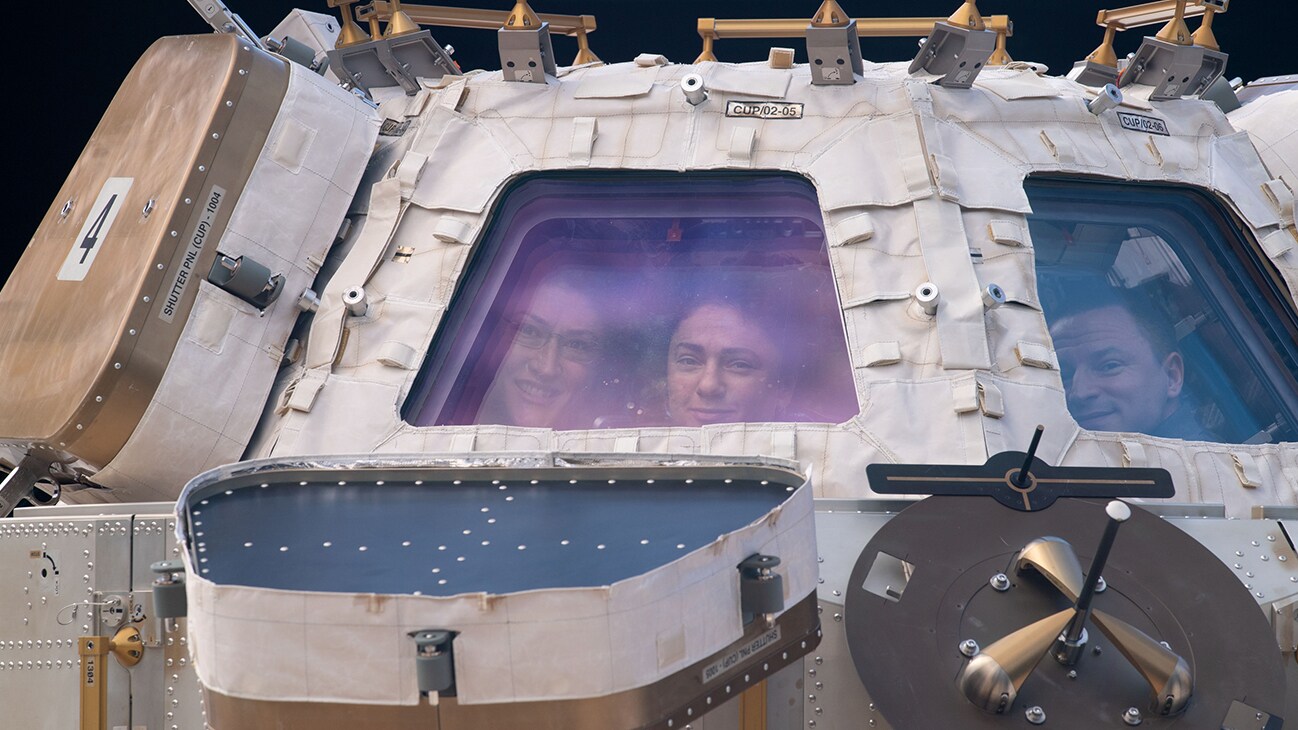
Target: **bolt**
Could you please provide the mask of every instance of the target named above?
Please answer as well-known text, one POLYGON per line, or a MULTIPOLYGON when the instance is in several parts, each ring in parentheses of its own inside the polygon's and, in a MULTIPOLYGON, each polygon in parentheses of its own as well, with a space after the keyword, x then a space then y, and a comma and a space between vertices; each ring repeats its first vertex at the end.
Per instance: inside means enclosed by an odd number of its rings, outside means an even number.
POLYGON ((1142 715, 1139 709, 1133 706, 1128 708, 1123 714, 1122 719, 1128 725, 1133 726, 1140 725, 1143 721, 1142 715))
POLYGON ((1097 583, 1095 590, 1096 593, 1100 593, 1104 592, 1107 588, 1107 584, 1103 576, 1098 578, 1097 583))
POLYGON ((1046 720, 1046 716, 1044 710, 1039 706, 1033 706, 1025 709, 1025 717, 1031 724, 1038 725, 1044 724, 1046 720))
POLYGON ((979 653, 980 648, 976 641, 972 639, 966 639, 959 643, 959 650, 961 654, 967 657, 973 657, 979 653))
POLYGON ((1007 591, 1010 587, 1010 582, 1007 576, 1003 573, 997 573, 990 579, 989 583, 996 591, 1001 592, 1007 591))
POLYGON ((1075 679, 1079 676, 1076 670, 1070 670, 1067 675, 1069 679, 1075 679))

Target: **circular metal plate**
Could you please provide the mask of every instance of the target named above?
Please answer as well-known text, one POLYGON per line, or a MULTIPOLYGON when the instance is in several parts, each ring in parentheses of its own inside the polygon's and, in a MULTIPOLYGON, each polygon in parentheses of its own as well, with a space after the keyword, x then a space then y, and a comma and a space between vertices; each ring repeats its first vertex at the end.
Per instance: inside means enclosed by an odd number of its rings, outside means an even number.
POLYGON ((911 728, 990 728, 1026 726, 1024 708, 1041 706, 1052 728, 1128 728, 1121 714, 1134 705, 1144 714, 1145 728, 1219 728, 1234 699, 1275 714, 1283 711, 1285 688, 1281 655, 1265 616, 1235 576, 1210 552, 1180 529, 1138 508, 1120 530, 1103 574, 1109 588, 1095 597, 1094 605, 1167 644, 1191 666, 1195 688, 1186 711, 1174 717, 1157 717, 1150 709, 1153 694, 1145 681, 1093 622, 1088 624, 1089 644, 1076 666, 1067 668, 1046 655, 1023 685, 1013 707, 1001 716, 977 708, 957 690, 956 677, 967 660, 959 651, 959 642, 971 638, 984 648, 1009 633, 1071 605, 1056 588, 1035 572, 1015 573, 1013 564, 1019 550, 1034 537, 1054 536, 1069 541, 1085 569, 1089 564, 1105 525, 1104 501, 1061 499, 1046 511, 1016 512, 983 497, 931 497, 906 509, 880 530, 858 557, 845 599, 846 629, 855 667, 872 698, 892 726, 911 728), (910 564, 910 575, 898 598, 866 591, 867 576, 881 552, 910 564), (1012 588, 998 593, 988 582, 998 571, 1010 577, 1012 588))

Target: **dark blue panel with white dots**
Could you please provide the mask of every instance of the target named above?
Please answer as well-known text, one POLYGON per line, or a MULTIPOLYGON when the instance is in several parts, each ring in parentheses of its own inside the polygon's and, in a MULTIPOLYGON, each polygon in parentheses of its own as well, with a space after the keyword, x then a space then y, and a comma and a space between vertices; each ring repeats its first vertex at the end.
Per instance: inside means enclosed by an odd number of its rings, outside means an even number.
POLYGON ((756 520, 786 500, 793 489, 788 482, 722 477, 714 470, 697 479, 675 472, 668 478, 604 479, 545 479, 532 470, 516 479, 464 480, 362 479, 350 472, 342 482, 317 474, 304 481, 260 481, 243 486, 206 491, 189 504, 190 547, 198 570, 214 583, 303 591, 445 596, 477 592, 498 594, 537 589, 602 586, 649 572, 756 520))

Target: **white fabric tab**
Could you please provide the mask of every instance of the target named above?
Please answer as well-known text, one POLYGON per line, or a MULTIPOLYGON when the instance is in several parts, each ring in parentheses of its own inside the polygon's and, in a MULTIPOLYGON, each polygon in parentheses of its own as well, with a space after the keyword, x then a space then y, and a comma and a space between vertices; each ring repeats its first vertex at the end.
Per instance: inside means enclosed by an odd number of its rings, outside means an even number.
POLYGON ((1144 446, 1139 442, 1128 440, 1121 441, 1122 455, 1122 465, 1125 467, 1145 467, 1148 463, 1144 446))
POLYGON ((958 196, 955 191, 959 190, 959 180, 956 165, 946 154, 934 153, 929 156, 929 167, 933 178, 944 197, 951 200, 957 200, 958 196))
POLYGON ((472 242, 473 228, 467 222, 448 216, 441 217, 434 227, 433 235, 437 240, 447 243, 467 244, 472 242))
POLYGON ((1253 455, 1246 452, 1232 452, 1231 455, 1237 477, 1243 487, 1252 489, 1261 487, 1263 483, 1261 472, 1253 455))
POLYGON ((290 118, 286 120, 277 132, 278 136, 271 145, 271 158, 287 170, 295 174, 299 173, 306 158, 317 133, 316 129, 308 126, 298 120, 290 118))
POLYGON ((738 160, 751 161, 756 135, 756 128, 744 126, 735 128, 732 133, 729 149, 730 158, 738 160))
POLYGON ((285 402, 285 408, 293 410, 309 413, 319 392, 327 380, 327 374, 317 371, 310 371, 289 388, 285 402))
POLYGON ((1294 228, 1281 228, 1261 238, 1259 242, 1267 256, 1273 259, 1281 258, 1294 248, 1298 241, 1296 237, 1298 233, 1294 228))
POLYGON ((831 238, 831 246, 845 246, 869 240, 874 236, 875 230, 869 212, 862 211, 858 213, 851 215, 831 225, 835 235, 831 238))
POLYGON ((634 453, 638 451, 639 443, 639 435, 625 435, 616 437, 614 442, 613 449, 615 453, 634 453))
POLYGON ((978 384, 972 377, 952 382, 953 410, 957 413, 967 413, 979 410, 978 384))
POLYGON ((1268 198, 1272 202, 1283 221, 1292 224, 1295 219, 1295 196, 1282 179, 1272 179, 1263 184, 1263 188, 1268 198))
POLYGON ((574 92, 574 99, 603 99, 639 97, 647 94, 652 90, 657 74, 657 69, 630 71, 623 65, 594 69, 585 72, 581 77, 574 92))
POLYGON ((769 98, 781 98, 786 97, 792 76, 789 72, 776 69, 761 69, 748 65, 737 67, 717 64, 707 72, 705 86, 711 90, 739 95, 769 98))
POLYGON ((468 79, 462 76, 455 81, 446 86, 437 99, 437 106, 452 112, 458 111, 467 97, 468 93, 468 79))
POLYGON ((862 350, 862 364, 866 367, 873 367, 894 364, 901 360, 901 350, 898 342, 894 341, 873 342, 862 350))
POLYGON ((771 431, 771 449, 770 454, 778 458, 793 459, 796 457, 796 433, 791 426, 783 429, 775 430, 771 431))
POLYGON ((1003 396, 999 387, 991 382, 978 382, 979 406, 983 414, 991 418, 1002 418, 1005 414, 1003 396))
POLYGON ((574 163, 589 164, 592 156, 594 143, 598 135, 596 117, 578 117, 573 119, 573 130, 569 157, 574 163))
POLYGON ((403 157, 396 170, 396 178, 400 181, 401 195, 402 199, 408 199, 416 187, 428 160, 427 155, 409 150, 403 157))
POLYGON ((995 242, 1004 245, 1017 247, 1023 245, 1025 236, 1022 227, 1018 221, 999 219, 989 221, 988 230, 990 238, 995 242))
POLYGON ((1061 135, 1058 141, 1051 138, 1044 129, 1039 136, 1045 146, 1052 155, 1062 164, 1071 164, 1075 161, 1076 157, 1072 147, 1071 142, 1061 135))
POLYGON ((471 431, 454 433, 450 440, 450 450, 455 453, 473 452, 476 445, 476 433, 471 431))
POLYGON ((1038 343, 1020 341, 1016 344, 1015 353, 1021 364, 1031 367, 1054 370, 1059 368, 1057 359, 1053 350, 1046 346, 1038 343))
POLYGON ((641 53, 634 59, 634 63, 638 66, 642 67, 663 66, 667 65, 669 61, 663 54, 641 53))
POLYGON ((380 346, 377 360, 385 366, 408 370, 414 369, 419 361, 419 352, 413 347, 405 343, 394 341, 386 341, 380 346))

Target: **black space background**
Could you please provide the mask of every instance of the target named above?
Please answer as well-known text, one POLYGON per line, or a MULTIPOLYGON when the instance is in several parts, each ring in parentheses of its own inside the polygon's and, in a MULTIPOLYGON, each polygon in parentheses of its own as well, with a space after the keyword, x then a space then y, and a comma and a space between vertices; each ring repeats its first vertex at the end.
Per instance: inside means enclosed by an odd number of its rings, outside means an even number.
MULTIPOLYGON (((4 141, 3 236, 0 240, 0 278, 6 278, 55 196, 123 78, 146 48, 160 36, 209 32, 209 28, 185 0, 142 0, 114 3, 73 0, 11 14, 0 58, 4 58, 4 141)), ((537 12, 595 14, 599 28, 591 37, 592 49, 606 62, 628 61, 641 52, 662 53, 674 62, 689 63, 699 52, 696 18, 810 17, 820 0, 700 0, 694 3, 682 0, 532 0, 537 12)), ((978 8, 985 14, 1008 13, 1016 26, 1008 51, 1017 60, 1038 60, 1060 75, 1097 46, 1103 32, 1094 22, 1097 9, 1133 3, 1126 0, 982 0, 978 8)), ((1256 78, 1298 71, 1298 38, 1280 0, 1236 0, 1213 25, 1223 49, 1230 55, 1226 77, 1256 78)), ((457 61, 465 68, 499 69, 495 35, 487 31, 432 29, 435 39, 455 46, 457 61)), ((324 0, 225 0, 257 33, 265 36, 293 7, 333 14, 324 0)), ((839 0, 845 9, 856 16, 947 16, 959 6, 959 0, 914 0, 892 3, 839 0)), ((726 61, 763 60, 771 44, 795 47, 798 62, 805 62, 805 48, 799 40, 718 41, 717 56, 726 61)), ((871 61, 907 60, 915 54, 916 39, 863 39, 863 55, 871 61)), ((1141 30, 1119 35, 1117 49, 1121 55, 1137 49, 1141 30)), ((512 0, 461 0, 458 5, 509 10, 512 0)), ((575 54, 575 40, 555 38, 556 54, 563 63, 575 54)), ((437 0, 437 4, 458 4, 451 0, 437 0)))

